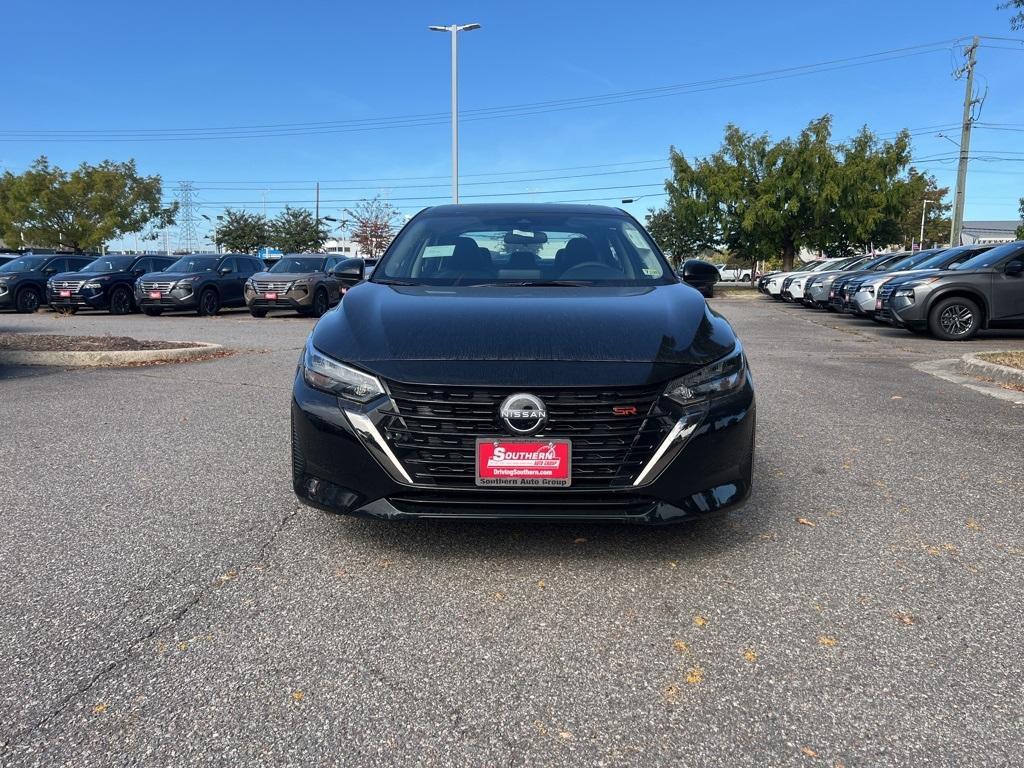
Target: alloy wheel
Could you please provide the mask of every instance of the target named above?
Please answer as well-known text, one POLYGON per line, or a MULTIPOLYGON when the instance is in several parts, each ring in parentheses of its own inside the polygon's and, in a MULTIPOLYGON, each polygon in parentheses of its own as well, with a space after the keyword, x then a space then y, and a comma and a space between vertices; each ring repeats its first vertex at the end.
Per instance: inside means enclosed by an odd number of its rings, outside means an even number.
POLYGON ((973 312, 970 308, 960 304, 952 304, 944 309, 940 316, 940 324, 943 330, 952 336, 961 336, 967 333, 973 325, 974 321, 974 316, 973 312))

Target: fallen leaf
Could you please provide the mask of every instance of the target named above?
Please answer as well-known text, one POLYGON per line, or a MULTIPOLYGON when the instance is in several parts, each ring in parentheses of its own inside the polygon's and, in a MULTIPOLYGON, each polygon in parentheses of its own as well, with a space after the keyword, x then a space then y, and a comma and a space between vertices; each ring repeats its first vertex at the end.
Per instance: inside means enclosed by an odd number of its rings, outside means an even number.
POLYGON ((755 663, 758 659, 758 655, 756 651, 748 648, 744 651, 743 656, 746 661, 750 663, 755 663))
POLYGON ((545 580, 541 579, 537 581, 537 585, 538 589, 545 589, 545 580))
POLYGON ((506 598, 506 593, 499 591, 493 593, 493 596, 496 601, 504 601, 506 598))
POLYGON ((578 538, 574 539, 574 544, 580 545, 581 544, 587 543, 587 539, 584 537, 576 537, 578 538))
POLYGON ((912 615, 905 613, 897 612, 893 614, 895 619, 905 625, 910 625, 914 624, 914 619, 912 615))
POLYGON ((938 556, 942 553, 939 548, 934 546, 926 546, 925 549, 926 553, 931 556, 938 556))
POLYGON ((903 398, 903 396, 898 395, 894 395, 889 399, 894 400, 902 400, 903 398))
POLYGON ((545 725, 540 721, 535 719, 534 725, 538 732, 542 735, 547 735, 547 729, 545 725))
POLYGON ((304 692, 300 690, 292 691, 291 697, 295 703, 301 703, 304 699, 304 692))
POLYGON ((795 520, 800 524, 811 527, 815 527, 816 523, 806 518, 800 517, 795 520))
POLYGON ((704 671, 702 667, 696 666, 688 669, 686 680, 687 683, 693 685, 702 683, 704 678, 704 671))
POLYGON ((568 731, 559 731, 559 735, 562 739, 569 740, 573 739, 573 734, 568 731))
POLYGON ((823 646, 830 647, 835 647, 839 641, 836 638, 829 636, 822 635, 818 637, 818 643, 823 646))
POLYGON ((223 583, 234 580, 238 578, 238 574, 237 570, 233 569, 218 577, 220 582, 223 583))
POLYGON ((810 747, 805 746, 801 747, 800 751, 807 756, 812 757, 817 757, 818 753, 810 747))
POLYGON ((680 691, 679 687, 675 684, 669 684, 663 687, 661 692, 666 701, 670 702, 674 702, 678 700, 680 691))
POLYGON ((179 642, 177 646, 178 650, 183 651, 187 650, 189 646, 187 642, 181 641, 183 642, 179 642))
POLYGON ((678 567, 678 561, 668 561, 668 566, 673 569, 678 567))
POLYGON ((103 714, 107 711, 108 707, 106 703, 101 702, 93 706, 92 711, 92 715, 98 715, 103 714))
POLYGON ((972 517, 967 520, 966 526, 969 530, 980 531, 982 530, 981 524, 974 518, 972 517))
POLYGON ((689 650, 689 645, 685 642, 681 640, 676 640, 673 644, 673 648, 676 652, 680 654, 686 654, 689 650))
POLYGON ((693 622, 697 627, 702 628, 707 625, 709 620, 705 616, 701 615, 696 615, 693 620, 693 622))

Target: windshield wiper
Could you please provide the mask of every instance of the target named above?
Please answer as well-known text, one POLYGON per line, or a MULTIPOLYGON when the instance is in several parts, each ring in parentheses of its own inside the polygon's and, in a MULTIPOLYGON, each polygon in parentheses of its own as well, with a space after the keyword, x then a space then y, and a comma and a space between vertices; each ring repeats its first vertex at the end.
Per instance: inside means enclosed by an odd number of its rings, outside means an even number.
POLYGON ((412 281, 399 279, 387 278, 380 278, 382 279, 372 280, 370 282, 387 285, 410 286, 420 285, 420 283, 412 281))

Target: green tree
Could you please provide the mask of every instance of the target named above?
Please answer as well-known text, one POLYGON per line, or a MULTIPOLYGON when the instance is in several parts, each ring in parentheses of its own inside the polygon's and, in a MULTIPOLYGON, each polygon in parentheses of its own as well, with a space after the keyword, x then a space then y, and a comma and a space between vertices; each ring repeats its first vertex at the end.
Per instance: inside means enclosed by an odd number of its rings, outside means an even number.
POLYGON ((122 163, 104 161, 97 165, 82 164, 71 173, 51 164, 45 156, 41 156, 22 174, 5 173, 0 179, 0 237, 10 244, 26 244, 44 247, 67 246, 77 252, 98 248, 107 241, 129 233, 142 232, 142 239, 154 239, 159 229, 173 224, 178 204, 161 205, 162 183, 160 176, 139 176, 134 160, 122 163))
POLYGON ((218 246, 225 248, 229 252, 252 254, 256 252, 270 241, 270 225, 266 218, 261 215, 227 209, 218 223, 215 233, 215 240, 218 246))
POLYGON ((847 143, 836 144, 831 141, 831 117, 827 115, 811 122, 797 137, 775 142, 766 135, 751 135, 730 124, 726 129, 721 149, 706 158, 689 161, 673 147, 671 151, 672 177, 666 183, 668 198, 665 210, 652 212, 648 219, 656 224, 661 242, 670 248, 692 253, 704 247, 726 247, 737 259, 781 259, 785 269, 791 269, 797 252, 804 247, 841 253, 870 242, 885 244, 903 241, 900 224, 912 192, 904 188, 908 181, 903 174, 910 160, 910 135, 904 131, 893 141, 880 142, 866 127, 847 143))
POLYGON ((281 249, 285 253, 315 252, 320 250, 330 235, 323 222, 317 220, 311 212, 305 209, 297 209, 286 206, 283 211, 269 223, 269 244, 281 249))
POLYGON ((1009 0, 997 6, 1000 9, 1016 9, 1017 13, 1011 17, 1010 22, 1011 28, 1016 30, 1020 29, 1024 29, 1024 0, 1009 0))
POLYGON ((370 200, 362 200, 352 209, 346 209, 345 214, 348 219, 351 239, 359 244, 361 252, 365 255, 375 257, 382 255, 393 238, 401 214, 388 202, 376 197, 370 200))
POLYGON ((951 223, 948 215, 953 205, 945 200, 949 193, 949 187, 939 188, 934 176, 911 168, 907 179, 900 189, 902 200, 900 206, 902 210, 898 223, 901 236, 900 242, 907 244, 921 240, 921 226, 922 214, 925 215, 923 244, 942 243, 948 241, 951 223))
POLYGON ((1024 240, 1024 196, 1020 200, 1020 205, 1019 210, 1022 220, 1021 224, 1016 231, 1016 237, 1019 239, 1024 240))

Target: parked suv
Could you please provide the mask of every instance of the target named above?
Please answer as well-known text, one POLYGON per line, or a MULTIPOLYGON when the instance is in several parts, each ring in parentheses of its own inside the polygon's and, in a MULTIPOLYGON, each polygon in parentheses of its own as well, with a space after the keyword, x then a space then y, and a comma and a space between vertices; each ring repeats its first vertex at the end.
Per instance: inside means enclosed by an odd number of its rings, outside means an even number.
POLYGON ((968 340, 980 330, 987 328, 1024 328, 1024 241, 1017 241, 993 248, 962 264, 957 268, 914 279, 898 286, 890 301, 890 308, 899 324, 918 330, 928 329, 937 338, 948 340, 968 340))
POLYGON ((47 281, 58 273, 81 270, 96 257, 91 255, 45 254, 35 255, 30 253, 14 259, 0 266, 0 309, 13 309, 20 313, 33 313, 44 304, 47 293, 47 281))
POLYGON ((541 204, 444 205, 420 212, 397 235, 371 277, 347 292, 340 311, 327 312, 309 336, 294 380, 291 424, 293 487, 299 498, 321 509, 393 519, 414 517, 568 519, 592 518, 657 524, 699 518, 729 510, 747 499, 752 484, 755 420, 754 390, 743 347, 726 319, 711 309, 697 290, 680 282, 643 226, 622 210, 600 206, 541 204))
POLYGON ((124 315, 137 310, 133 294, 134 281, 146 273, 161 271, 174 262, 173 257, 140 255, 114 255, 99 257, 79 271, 57 274, 47 282, 47 296, 50 307, 56 311, 75 312, 79 309, 107 309, 111 314, 124 315))
POLYGON ((994 245, 983 245, 973 244, 947 249, 942 251, 916 266, 912 271, 892 276, 877 289, 875 301, 875 319, 883 323, 895 324, 890 307, 891 298, 896 289, 904 283, 939 271, 956 269, 962 264, 980 254, 992 249, 994 245))
MULTIPOLYGON (((282 257, 268 270, 259 272, 246 281, 244 289, 245 300, 251 314, 256 317, 265 317, 268 311, 274 309, 290 309, 305 315, 319 317, 340 301, 342 285, 334 271, 341 262, 350 262, 354 260, 335 256, 326 256, 319 254, 290 254, 282 257)), ((362 271, 361 267, 357 273, 361 277, 362 271)))
POLYGON ((181 257, 164 271, 145 274, 135 282, 135 301, 145 314, 154 316, 166 311, 191 310, 202 316, 216 315, 222 307, 245 307, 243 288, 246 281, 255 274, 264 270, 264 263, 256 257, 242 254, 201 254, 181 257))

